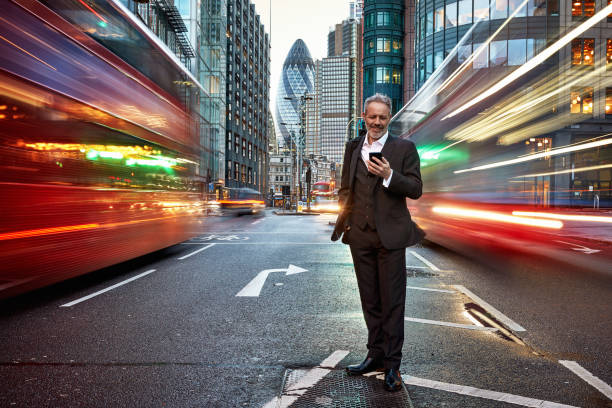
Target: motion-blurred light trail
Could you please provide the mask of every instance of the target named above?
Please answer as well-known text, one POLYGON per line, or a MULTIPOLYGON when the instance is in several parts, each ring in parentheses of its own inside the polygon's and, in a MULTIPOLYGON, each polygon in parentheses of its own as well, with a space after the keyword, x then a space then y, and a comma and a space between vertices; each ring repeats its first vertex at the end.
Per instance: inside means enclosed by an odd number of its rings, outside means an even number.
POLYGON ((452 216, 456 216, 468 218, 482 219, 492 221, 516 224, 537 227, 556 229, 559 229, 563 227, 563 223, 559 221, 546 220, 533 218, 525 218, 491 211, 475 210, 453 207, 433 207, 432 211, 438 214, 452 216))

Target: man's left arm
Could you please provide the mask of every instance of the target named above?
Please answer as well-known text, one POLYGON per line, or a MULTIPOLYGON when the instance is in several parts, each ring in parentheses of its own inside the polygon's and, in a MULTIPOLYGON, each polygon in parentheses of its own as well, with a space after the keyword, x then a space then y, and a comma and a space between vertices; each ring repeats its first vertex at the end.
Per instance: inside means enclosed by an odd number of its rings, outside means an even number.
POLYGON ((395 194, 414 199, 418 199, 422 194, 422 181, 420 171, 420 161, 418 153, 413 142, 409 140, 403 142, 402 150, 405 150, 401 164, 401 168, 393 168, 393 172, 387 190, 395 194))

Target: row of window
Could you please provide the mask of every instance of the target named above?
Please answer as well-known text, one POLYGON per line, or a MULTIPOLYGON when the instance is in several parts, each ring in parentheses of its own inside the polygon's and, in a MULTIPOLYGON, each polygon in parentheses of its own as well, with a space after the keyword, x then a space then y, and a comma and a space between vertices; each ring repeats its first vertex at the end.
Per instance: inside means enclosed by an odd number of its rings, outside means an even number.
MULTIPOLYGON (((423 14, 416 20, 417 26, 416 30, 418 41, 436 32, 462 25, 469 24, 480 21, 501 19, 505 19, 521 6, 522 0, 495 0, 490 3, 489 0, 460 0, 457 2, 452 2, 423 14)), ((547 7, 546 0, 529 0, 526 6, 521 7, 514 17, 537 16, 545 16, 547 13, 547 7)), ((555 12, 558 14, 558 7, 555 12)))
MULTIPOLYGON (((579 66, 594 67, 594 62, 595 38, 577 38, 571 41, 571 51, 572 65, 579 66)), ((606 39, 606 70, 612 70, 612 39, 606 39)))
POLYGON ((376 83, 377 84, 402 84, 402 70, 397 68, 385 67, 372 67, 368 68, 364 68, 364 84, 368 85, 376 83))
POLYGON ((367 15, 364 17, 365 28, 394 26, 402 30, 404 25, 403 18, 402 14, 398 12, 384 11, 377 11, 379 12, 374 12, 367 15))
POLYGON ((252 168, 242 164, 228 160, 226 168, 226 179, 229 180, 233 179, 244 183, 248 183, 253 184, 257 182, 257 172, 252 169, 252 168))
MULTIPOLYGON (((570 91, 570 113, 575 114, 585 114, 592 115, 593 111, 594 95, 594 91, 593 87, 572 87, 570 91)), ((605 88, 605 114, 607 119, 612 118, 612 88, 605 88)))
POLYGON ((227 151, 231 152, 233 148, 235 154, 240 155, 241 151, 243 157, 247 157, 247 154, 249 160, 257 161, 258 157, 263 159, 264 153, 261 149, 259 149, 250 142, 247 143, 246 139, 242 138, 242 140, 238 134, 233 139, 231 132, 228 132, 227 137, 227 151))
POLYGON ((372 55, 376 53, 390 53, 394 54, 403 55, 403 44, 402 39, 397 38, 383 37, 378 37, 376 38, 367 40, 365 46, 365 55, 372 55))
MULTIPOLYGON (((486 46, 475 58, 472 63, 473 69, 478 69, 496 66, 517 66, 523 64, 543 49, 546 44, 545 39, 531 39, 520 39, 493 41, 486 46)), ((443 61, 450 51, 444 52, 440 50, 433 53, 429 53, 417 60, 416 67, 417 82, 421 84, 428 78, 443 61)), ((461 64, 470 57, 472 53, 480 48, 482 44, 477 43, 459 46, 457 53, 457 63, 461 64)))

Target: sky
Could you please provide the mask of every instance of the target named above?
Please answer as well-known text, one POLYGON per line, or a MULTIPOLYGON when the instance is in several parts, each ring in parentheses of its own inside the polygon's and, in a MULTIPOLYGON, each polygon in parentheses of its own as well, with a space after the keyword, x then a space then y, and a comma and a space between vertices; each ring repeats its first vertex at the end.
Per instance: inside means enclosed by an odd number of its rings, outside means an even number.
POLYGON ((271 103, 270 107, 274 116, 276 95, 283 63, 293 43, 300 38, 305 42, 314 60, 323 58, 327 56, 327 36, 331 27, 349 17, 349 0, 251 0, 264 26, 267 33, 271 34, 271 78, 270 83, 271 87, 270 96, 271 103), (271 12, 271 31, 270 28, 270 10, 271 12))

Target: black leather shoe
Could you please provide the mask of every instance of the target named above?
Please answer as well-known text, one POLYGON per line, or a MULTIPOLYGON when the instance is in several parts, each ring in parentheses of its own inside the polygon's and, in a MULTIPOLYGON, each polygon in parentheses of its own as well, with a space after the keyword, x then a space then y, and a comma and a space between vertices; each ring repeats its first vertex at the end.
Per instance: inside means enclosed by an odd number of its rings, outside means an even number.
POLYGON ((362 363, 354 365, 350 365, 346 367, 347 374, 352 375, 362 375, 370 372, 377 371, 383 371, 383 362, 370 357, 367 357, 362 363))
POLYGON ((385 371, 384 386, 386 390, 392 392, 399 391, 402 387, 402 379, 399 370, 393 369, 386 369, 385 371))

